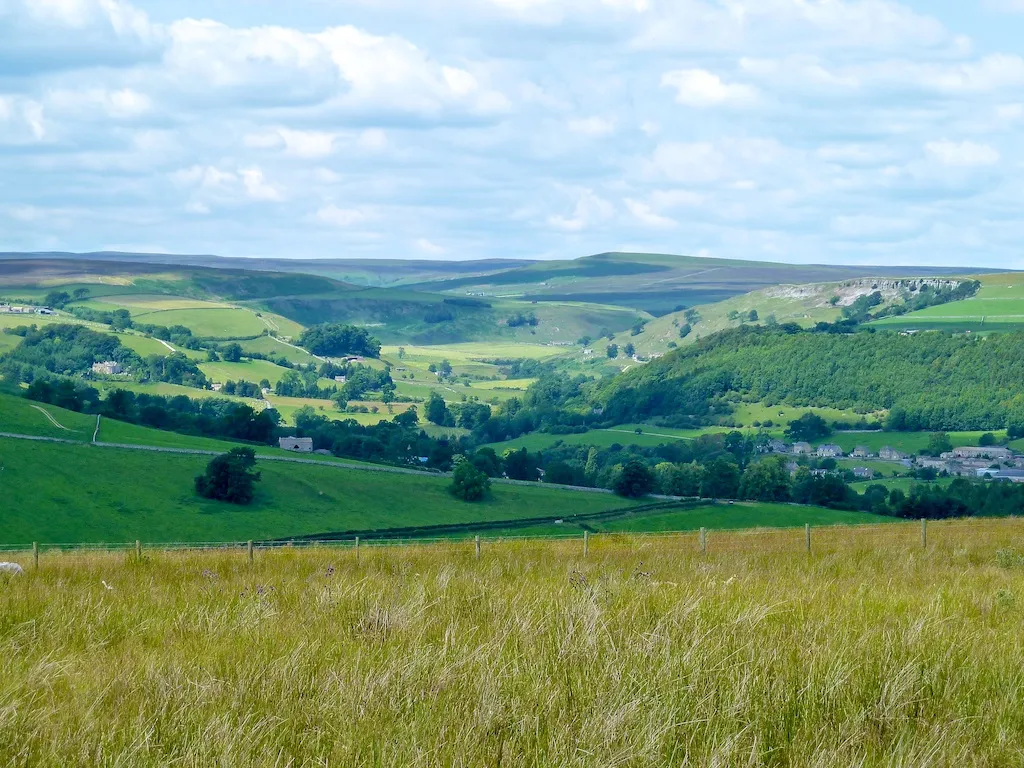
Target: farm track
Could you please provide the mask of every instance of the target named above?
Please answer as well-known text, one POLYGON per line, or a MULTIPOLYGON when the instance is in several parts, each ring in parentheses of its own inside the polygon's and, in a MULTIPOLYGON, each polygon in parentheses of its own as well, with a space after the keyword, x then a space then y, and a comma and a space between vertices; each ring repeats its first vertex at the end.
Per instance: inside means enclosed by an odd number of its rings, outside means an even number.
POLYGON ((71 432, 75 431, 66 427, 57 421, 50 413, 40 406, 32 405, 30 407, 42 413, 49 421, 55 427, 64 431, 71 432))

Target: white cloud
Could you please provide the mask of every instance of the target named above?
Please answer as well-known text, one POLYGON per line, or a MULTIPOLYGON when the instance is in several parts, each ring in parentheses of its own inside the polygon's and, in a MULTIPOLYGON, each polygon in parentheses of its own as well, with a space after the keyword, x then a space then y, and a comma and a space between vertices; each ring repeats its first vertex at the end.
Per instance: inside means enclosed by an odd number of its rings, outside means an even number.
POLYGON ((649 204, 628 197, 624 202, 627 208, 636 220, 645 226, 655 228, 672 228, 677 226, 677 222, 669 218, 654 212, 649 204))
POLYGON ((170 25, 172 44, 165 57, 165 75, 173 88, 183 96, 198 102, 221 107, 247 105, 258 106, 311 104, 321 102, 337 92, 343 83, 328 48, 315 38, 297 30, 280 27, 233 28, 211 20, 185 19, 170 25))
POLYGON ((739 106, 753 104, 757 99, 757 91, 748 85, 724 82, 718 75, 703 69, 689 69, 666 72, 661 79, 661 86, 675 89, 677 103, 692 107, 711 107, 733 105, 739 106))
POLYGON ((364 208, 341 208, 331 203, 317 211, 316 218, 323 223, 340 228, 348 228, 365 222, 372 218, 371 213, 364 208))
POLYGON ((125 88, 114 90, 98 87, 81 90, 54 90, 46 95, 46 109, 59 116, 69 116, 81 119, 91 117, 103 119, 128 120, 140 117, 152 111, 154 106, 150 96, 130 88, 125 88))
POLYGON ((615 132, 615 121, 597 116, 592 117, 572 119, 568 123, 568 127, 571 132, 594 138, 608 136, 615 132))
POLYGON ((373 35, 351 26, 332 28, 312 37, 328 51, 340 74, 350 87, 350 93, 340 103, 347 110, 382 108, 401 113, 412 113, 436 117, 447 109, 460 109, 479 114, 492 114, 506 112, 511 105, 505 96, 482 83, 474 73, 464 68, 439 64, 411 42, 398 36, 383 37, 373 35))
POLYGON ((296 130, 285 128, 278 128, 270 131, 248 134, 244 137, 245 145, 252 148, 282 150, 286 155, 303 159, 317 159, 326 157, 334 153, 337 134, 329 132, 296 130))
POLYGON ((568 232, 580 232, 600 223, 606 223, 615 213, 614 206, 590 189, 582 189, 575 192, 576 201, 571 214, 567 216, 559 215, 552 215, 548 217, 548 222, 552 227, 568 232))
POLYGON ((434 243, 428 239, 424 238, 419 238, 416 242, 416 247, 420 250, 431 255, 441 255, 447 252, 447 249, 434 243))
POLYGON ((263 202, 280 202, 284 200, 284 196, 278 188, 268 182, 262 169, 255 166, 232 169, 210 166, 197 165, 174 172, 171 177, 173 182, 180 187, 191 190, 194 196, 190 201, 196 211, 224 205, 237 205, 246 201, 263 202))
POLYGON ((925 148, 930 157, 945 166, 966 168, 992 166, 998 164, 1000 160, 1000 153, 991 146, 970 141, 957 142, 945 140, 926 143, 925 148))
POLYGON ((162 28, 151 23, 147 15, 124 0, 2 0, 0 6, 0 69, 21 73, 54 71, 84 66, 128 66, 142 61, 156 60, 165 45, 166 37, 162 28))

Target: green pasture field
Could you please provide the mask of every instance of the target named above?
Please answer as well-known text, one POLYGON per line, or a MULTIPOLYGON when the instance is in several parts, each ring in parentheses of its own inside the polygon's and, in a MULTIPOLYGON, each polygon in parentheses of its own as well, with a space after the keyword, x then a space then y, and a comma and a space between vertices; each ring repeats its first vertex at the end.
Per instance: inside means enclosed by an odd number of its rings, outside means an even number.
POLYGON ((880 524, 894 519, 870 514, 788 504, 751 502, 737 502, 733 504, 716 504, 689 510, 672 511, 661 514, 645 514, 597 524, 593 527, 600 532, 665 532, 698 530, 703 527, 712 530, 802 527, 807 524, 815 526, 880 524))
MULTIPOLYGON (((167 356, 173 353, 172 351, 190 352, 190 350, 181 350, 169 342, 170 349, 157 339, 140 335, 128 333, 115 334, 122 345, 131 349, 144 358, 154 355, 161 356, 167 356)), ((202 357, 205 359, 205 352, 202 357)))
POLYGON ((266 399, 281 416, 283 423, 293 425, 295 421, 295 412, 304 407, 311 407, 320 415, 325 416, 330 420, 354 420, 361 424, 368 426, 393 419, 395 415, 402 413, 415 405, 414 403, 392 403, 393 414, 389 412, 386 405, 378 401, 350 401, 349 406, 363 406, 369 409, 378 408, 378 413, 344 413, 338 410, 333 401, 304 398, 283 397, 271 394, 266 399))
POLYGON ((115 294, 104 296, 100 300, 89 298, 74 304, 106 311, 121 308, 128 309, 133 317, 159 311, 185 309, 196 309, 229 308, 229 304, 218 302, 211 302, 176 296, 157 294, 135 293, 133 294, 115 294))
POLYGON ((939 478, 933 482, 924 482, 915 478, 905 478, 907 477, 895 478, 890 477, 879 480, 863 481, 850 483, 851 488, 862 494, 873 485, 883 485, 889 490, 898 489, 908 494, 913 487, 919 485, 943 488, 948 486, 956 478, 939 478))
POLYGON ((272 462, 258 463, 263 478, 252 506, 239 507, 198 498, 192 482, 210 460, 206 457, 0 439, 4 467, 0 482, 7 512, 0 519, 0 546, 26 545, 32 541, 59 543, 149 541, 221 541, 280 538, 327 532, 512 519, 546 514, 581 514, 630 505, 614 496, 537 487, 495 486, 490 500, 475 504, 456 501, 447 491, 449 479, 424 475, 389 475, 350 469, 272 462))
POLYGON ((504 389, 518 391, 526 391, 532 384, 536 383, 537 379, 529 378, 524 379, 510 379, 495 381, 474 382, 473 387, 477 389, 492 390, 504 389))
POLYGON ((175 325, 181 325, 189 328, 195 336, 228 339, 261 334, 268 327, 249 310, 230 307, 220 308, 176 309, 148 312, 137 316, 139 321, 169 327, 175 325))
POLYGON ((734 404, 734 413, 729 417, 746 427, 752 427, 755 421, 762 423, 771 420, 776 428, 780 427, 784 429, 790 422, 799 418, 808 412, 814 413, 829 422, 841 421, 846 422, 858 422, 862 417, 870 421, 885 416, 884 411, 877 414, 860 414, 851 410, 843 410, 825 407, 796 407, 779 404, 771 406, 760 403, 748 403, 743 402, 734 404))
POLYGON ((22 338, 18 336, 6 334, 0 332, 0 354, 6 353, 16 348, 21 343, 22 338))
POLYGON ((267 355, 274 354, 284 358, 295 364, 304 364, 315 363, 319 365, 319 361, 303 349, 289 346, 270 336, 263 336, 253 340, 247 340, 238 342, 245 354, 256 353, 267 355))
POLYGON ((267 379, 273 387, 290 370, 266 360, 244 360, 237 363, 225 362, 201 363, 199 367, 207 377, 213 382, 222 384, 229 380, 236 382, 242 380, 257 384, 263 379, 267 379))
POLYGON ((41 328, 47 325, 60 324, 68 324, 83 325, 101 332, 110 332, 109 326, 83 321, 73 316, 64 314, 44 315, 16 315, 4 313, 0 315, 0 330, 7 328, 12 328, 35 325, 41 328))
POLYGON ((97 417, 65 410, 54 406, 32 402, 24 398, 0 393, 0 432, 45 436, 85 442, 91 441, 97 417))

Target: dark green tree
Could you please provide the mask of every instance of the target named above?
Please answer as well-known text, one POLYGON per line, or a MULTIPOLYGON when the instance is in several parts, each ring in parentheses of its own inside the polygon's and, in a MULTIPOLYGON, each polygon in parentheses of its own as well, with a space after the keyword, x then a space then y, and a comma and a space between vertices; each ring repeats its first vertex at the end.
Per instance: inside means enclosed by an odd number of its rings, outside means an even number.
POLYGON ((260 481, 261 473, 254 471, 256 460, 254 449, 249 448, 233 448, 228 453, 216 457, 210 461, 204 474, 195 477, 195 488, 197 493, 203 497, 240 505, 247 505, 253 500, 256 482, 260 481))
POLYGON ((721 498, 737 498, 741 479, 739 467, 735 464, 723 458, 717 458, 710 465, 706 466, 700 494, 706 498, 716 499, 721 498))
POLYGON ((229 343, 221 348, 221 355, 225 361, 235 363, 240 362, 243 351, 241 346, 237 343, 229 343))
POLYGON ((635 459, 625 464, 615 478, 613 491, 618 495, 628 498, 640 498, 650 493, 654 486, 654 480, 651 470, 642 462, 635 459))
POLYGON ((425 413, 427 420, 436 425, 441 426, 446 426, 452 419, 451 414, 443 398, 436 392, 431 392, 430 396, 426 404, 425 413))
POLYGON ((825 419, 812 412, 806 412, 799 418, 790 422, 785 435, 795 441, 804 441, 811 442, 829 436, 832 431, 825 419))
POLYGON ((486 473, 476 468, 465 456, 460 455, 455 457, 455 465, 449 492, 455 497, 468 502, 476 502, 484 499, 490 494, 490 480, 486 473))

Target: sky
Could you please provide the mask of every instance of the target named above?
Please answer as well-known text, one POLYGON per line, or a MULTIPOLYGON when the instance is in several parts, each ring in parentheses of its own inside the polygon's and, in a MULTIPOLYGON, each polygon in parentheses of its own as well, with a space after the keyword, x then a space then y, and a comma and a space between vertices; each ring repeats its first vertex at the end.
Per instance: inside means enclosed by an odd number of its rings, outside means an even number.
POLYGON ((1024 0, 570 0, 0 0, 0 250, 118 250, 234 256, 439 259, 566 258, 622 250, 807 263, 1024 267, 1024 0))

